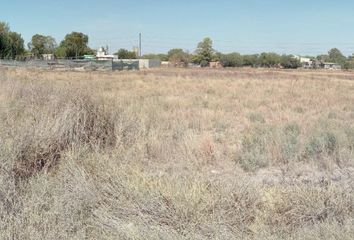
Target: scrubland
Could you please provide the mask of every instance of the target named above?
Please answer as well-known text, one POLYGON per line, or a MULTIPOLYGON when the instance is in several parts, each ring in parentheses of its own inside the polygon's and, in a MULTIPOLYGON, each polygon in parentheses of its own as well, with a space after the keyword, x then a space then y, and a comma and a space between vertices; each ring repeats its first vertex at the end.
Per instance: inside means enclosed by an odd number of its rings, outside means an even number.
POLYGON ((57 72, 8 68, 0 68, 0 239, 342 239, 354 239, 354 73, 342 72, 262 70, 249 69, 237 70, 194 70, 166 69, 135 72, 57 72))

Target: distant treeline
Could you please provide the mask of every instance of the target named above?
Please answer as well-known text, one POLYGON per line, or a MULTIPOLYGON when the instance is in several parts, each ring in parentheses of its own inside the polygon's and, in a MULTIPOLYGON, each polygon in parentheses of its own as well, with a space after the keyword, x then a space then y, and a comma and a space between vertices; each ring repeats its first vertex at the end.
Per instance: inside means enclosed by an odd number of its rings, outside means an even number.
MULTIPOLYGON (((164 61, 168 61, 173 65, 182 67, 187 66, 191 63, 199 65, 203 67, 209 66, 210 62, 218 62, 225 67, 272 67, 295 68, 301 67, 301 61, 292 55, 280 55, 276 53, 266 53, 247 55, 242 55, 236 52, 227 54, 216 51, 213 47, 213 43, 210 38, 206 38, 198 44, 196 49, 192 54, 179 48, 171 49, 167 54, 146 54, 141 58, 157 59, 164 61)), ((74 32, 67 34, 63 40, 58 45, 53 37, 39 34, 35 34, 27 45, 27 49, 25 48, 24 41, 21 34, 11 31, 9 25, 4 22, 0 22, 0 59, 12 59, 23 60, 29 58, 42 58, 43 54, 53 54, 58 58, 79 58, 85 55, 92 55, 96 52, 88 46, 89 39, 86 34, 79 32, 74 32)), ((354 69, 354 56, 345 57, 340 50, 335 48, 330 50, 327 54, 316 56, 308 56, 308 58, 324 62, 330 62, 339 64, 345 69, 354 69)), ((137 58, 136 52, 123 49, 119 49, 116 54, 121 59, 133 59, 137 58)))
MULTIPOLYGON (((201 42, 199 43, 196 51, 192 54, 187 52, 182 49, 172 49, 166 54, 148 54, 143 56, 143 58, 155 59, 159 59, 162 61, 170 61, 171 64, 186 66, 190 63, 198 64, 202 66, 208 66, 210 62, 219 61, 223 67, 267 67, 271 68, 276 67, 280 67, 290 69, 295 69, 301 67, 302 65, 299 58, 292 55, 285 54, 281 55, 273 52, 265 52, 260 54, 242 55, 236 52, 226 54, 213 50, 212 41, 210 38, 206 38, 201 42)), ((307 56, 305 57, 314 61, 335 63, 340 65, 344 69, 354 69, 354 56, 345 57, 338 48, 333 48, 326 54, 315 56, 307 56)))

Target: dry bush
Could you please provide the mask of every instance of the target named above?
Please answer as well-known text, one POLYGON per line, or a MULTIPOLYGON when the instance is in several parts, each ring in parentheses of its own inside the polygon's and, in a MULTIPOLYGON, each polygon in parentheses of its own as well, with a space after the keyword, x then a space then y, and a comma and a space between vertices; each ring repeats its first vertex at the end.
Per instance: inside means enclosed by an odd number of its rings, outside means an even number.
MULTIPOLYGON (((14 89, 12 101, 16 101, 21 112, 13 112, 14 121, 21 122, 21 126, 16 129, 15 146, 16 156, 15 165, 13 171, 17 178, 27 178, 44 169, 48 170, 54 166, 61 157, 62 153, 76 145, 88 145, 95 148, 102 148, 115 145, 115 128, 112 116, 105 111, 104 107, 94 102, 88 95, 78 91, 56 90, 35 85, 25 85, 14 89)), ((9 111, 18 111, 16 108, 9 111)))

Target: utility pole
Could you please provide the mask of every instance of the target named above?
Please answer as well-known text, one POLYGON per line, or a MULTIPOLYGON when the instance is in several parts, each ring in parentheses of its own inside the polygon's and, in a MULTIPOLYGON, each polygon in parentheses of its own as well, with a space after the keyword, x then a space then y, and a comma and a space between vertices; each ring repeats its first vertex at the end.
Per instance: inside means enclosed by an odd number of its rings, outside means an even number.
POLYGON ((142 37, 142 35, 143 34, 139 33, 139 57, 143 56, 142 55, 142 49, 141 51, 142 43, 142 39, 141 41, 142 37))

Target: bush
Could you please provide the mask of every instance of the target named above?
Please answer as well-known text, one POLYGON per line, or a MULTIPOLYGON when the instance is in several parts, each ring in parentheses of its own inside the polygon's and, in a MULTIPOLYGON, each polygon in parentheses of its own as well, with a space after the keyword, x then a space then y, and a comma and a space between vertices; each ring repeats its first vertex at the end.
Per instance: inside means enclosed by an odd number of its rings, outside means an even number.
POLYGON ((308 158, 317 158, 325 155, 334 156, 337 151, 339 146, 338 145, 338 140, 336 135, 332 132, 326 131, 324 131, 311 137, 305 148, 305 157, 308 158))
POLYGON ((286 69, 296 69, 302 66, 301 62, 293 56, 291 55, 283 55, 281 58, 281 66, 285 68, 286 69))
POLYGON ((284 128, 283 127, 281 146, 282 157, 283 162, 287 163, 290 160, 296 159, 298 153, 300 148, 298 138, 300 134, 300 128, 298 124, 296 123, 289 123, 287 124, 286 124, 284 128))
POLYGON ((62 153, 76 145, 82 145, 104 147, 115 144, 114 124, 109 114, 106 113, 103 107, 96 103, 88 96, 80 92, 63 92, 54 90, 46 91, 37 86, 31 89, 24 88, 19 90, 16 96, 20 102, 26 103, 30 103, 32 107, 27 107, 25 111, 21 113, 21 118, 24 122, 24 126, 19 128, 16 141, 16 159, 13 171, 17 178, 27 178, 35 174, 44 169, 51 169, 58 161, 61 157, 62 153))
POLYGON ((228 54, 221 54, 220 59, 220 61, 223 67, 241 67, 243 64, 243 60, 242 56, 238 53, 232 53, 228 54))
POLYGON ((257 128, 248 134, 244 135, 242 142, 241 149, 237 159, 241 166, 245 171, 249 171, 253 172, 261 168, 267 167, 270 161, 269 161, 267 145, 270 140, 270 136, 269 129, 265 128, 257 128))

